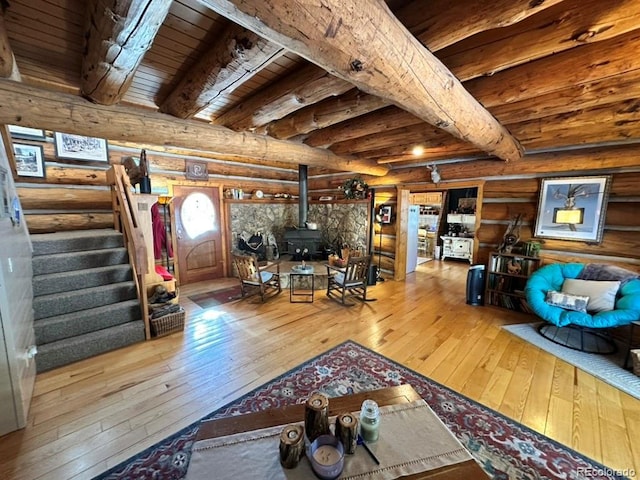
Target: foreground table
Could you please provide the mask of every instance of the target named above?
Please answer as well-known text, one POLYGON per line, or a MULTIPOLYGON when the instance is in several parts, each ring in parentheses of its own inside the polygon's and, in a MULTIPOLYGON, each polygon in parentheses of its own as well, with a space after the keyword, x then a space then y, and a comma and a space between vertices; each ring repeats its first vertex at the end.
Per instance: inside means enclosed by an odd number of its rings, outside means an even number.
MULTIPOLYGON (((202 422, 197 435, 196 441, 260 429, 280 425, 284 425, 297 422, 304 417, 304 404, 297 404, 275 409, 202 422)), ((366 399, 373 399, 381 406, 409 403, 420 399, 418 393, 409 385, 403 385, 329 399, 329 415, 333 416, 346 411, 359 411, 362 402, 366 399)), ((473 459, 463 462, 417 474, 402 477, 408 479, 435 479, 442 480, 465 479, 489 479, 487 475, 473 459)))

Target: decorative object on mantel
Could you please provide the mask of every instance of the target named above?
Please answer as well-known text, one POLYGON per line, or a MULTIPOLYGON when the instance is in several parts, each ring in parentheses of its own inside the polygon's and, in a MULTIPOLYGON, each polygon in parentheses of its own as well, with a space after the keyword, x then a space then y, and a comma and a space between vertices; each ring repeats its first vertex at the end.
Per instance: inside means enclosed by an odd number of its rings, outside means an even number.
POLYGON ((498 249, 499 253, 510 253, 515 245, 518 241, 520 237, 520 225, 522 220, 523 214, 518 214, 512 218, 503 236, 503 239, 498 249))
POLYGON ((346 180, 341 188, 344 192, 345 197, 348 199, 363 199, 367 197, 368 191, 368 185, 362 178, 358 177, 354 177, 346 180))
POLYGON ((208 180, 209 176, 208 172, 207 163, 202 161, 185 160, 185 173, 186 179, 191 180, 208 180))

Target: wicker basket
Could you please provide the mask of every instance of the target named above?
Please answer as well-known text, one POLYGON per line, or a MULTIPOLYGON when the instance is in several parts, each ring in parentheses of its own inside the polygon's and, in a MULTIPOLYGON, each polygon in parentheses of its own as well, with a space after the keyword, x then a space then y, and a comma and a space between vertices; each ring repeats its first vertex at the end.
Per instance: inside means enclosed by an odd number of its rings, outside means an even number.
POLYGON ((167 335, 174 332, 181 331, 184 329, 185 319, 185 311, 182 307, 179 311, 174 313, 155 318, 150 319, 150 323, 152 336, 157 337, 167 335))

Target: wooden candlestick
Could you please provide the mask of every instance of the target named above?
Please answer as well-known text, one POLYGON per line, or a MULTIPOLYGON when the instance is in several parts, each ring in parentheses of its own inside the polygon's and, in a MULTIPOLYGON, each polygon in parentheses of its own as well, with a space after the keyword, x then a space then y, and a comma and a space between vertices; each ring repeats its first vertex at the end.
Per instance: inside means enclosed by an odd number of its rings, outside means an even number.
POLYGON ((357 446, 358 428, 358 421, 356 417, 349 413, 339 415, 336 419, 336 423, 335 426, 336 436, 342 443, 346 454, 354 454, 357 446))
POLYGON ((280 435, 279 454, 280 452, 280 462, 284 468, 292 468, 296 467, 300 459, 304 453, 304 428, 300 425, 287 425, 282 431, 280 435))
POLYGON ((318 393, 314 393, 307 401, 305 407, 305 429, 307 437, 311 443, 319 436, 330 433, 328 415, 328 399, 325 395, 318 393))

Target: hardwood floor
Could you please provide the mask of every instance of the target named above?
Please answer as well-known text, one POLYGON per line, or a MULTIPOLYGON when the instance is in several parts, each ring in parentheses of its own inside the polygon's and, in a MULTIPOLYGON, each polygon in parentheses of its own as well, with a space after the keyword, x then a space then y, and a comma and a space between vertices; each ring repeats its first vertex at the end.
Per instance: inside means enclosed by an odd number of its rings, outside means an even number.
POLYGON ((492 307, 465 305, 467 264, 450 261, 425 263, 404 282, 386 281, 370 288, 370 295, 379 301, 344 308, 318 292, 314 304, 289 304, 288 291, 264 304, 247 301, 233 302, 204 311, 186 297, 236 283, 235 279, 182 286, 180 302, 188 311, 186 331, 120 350, 38 375, 27 428, 0 438, 0 479, 89 479, 241 395, 349 338, 456 390, 616 470, 640 470, 640 402, 500 329, 501 325, 532 321, 532 317, 492 307))

